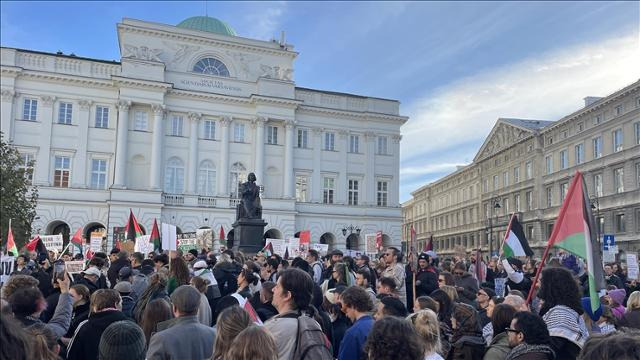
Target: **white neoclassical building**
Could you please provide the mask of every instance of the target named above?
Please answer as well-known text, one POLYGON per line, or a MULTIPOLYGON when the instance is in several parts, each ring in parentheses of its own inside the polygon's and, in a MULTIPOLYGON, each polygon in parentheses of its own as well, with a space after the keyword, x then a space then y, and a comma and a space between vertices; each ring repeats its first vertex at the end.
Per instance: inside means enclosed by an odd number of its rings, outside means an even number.
POLYGON ((192 17, 175 26, 125 18, 117 26, 121 58, 119 62, 5 47, 1 48, 1 129, 6 139, 21 152, 25 166, 33 165, 32 183, 39 188, 40 197, 33 229, 41 234, 72 233, 81 226, 87 234, 97 229, 106 229, 110 247, 114 228, 124 226, 130 208, 148 233, 154 220, 175 224, 182 233, 202 228, 224 229, 228 234, 235 219, 238 184, 254 171, 261 186, 267 237, 287 238, 302 230, 311 230, 312 242, 322 242, 338 248, 364 249, 364 234, 382 231, 385 244, 400 244, 402 216, 398 198, 400 126, 409 119, 399 114, 399 101, 296 87, 294 80, 294 61, 297 55, 292 45, 275 41, 262 41, 239 37, 227 24, 210 17, 192 17))

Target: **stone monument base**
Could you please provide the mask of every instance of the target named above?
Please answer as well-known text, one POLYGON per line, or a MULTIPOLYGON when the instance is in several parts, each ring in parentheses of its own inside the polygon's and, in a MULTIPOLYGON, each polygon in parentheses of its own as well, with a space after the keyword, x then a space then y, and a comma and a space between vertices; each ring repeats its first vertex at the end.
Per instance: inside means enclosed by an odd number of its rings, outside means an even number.
POLYGON ((262 219, 238 219, 232 226, 234 230, 234 242, 233 251, 240 251, 247 255, 253 255, 262 250, 264 243, 263 235, 264 233, 264 227, 268 224, 262 219))

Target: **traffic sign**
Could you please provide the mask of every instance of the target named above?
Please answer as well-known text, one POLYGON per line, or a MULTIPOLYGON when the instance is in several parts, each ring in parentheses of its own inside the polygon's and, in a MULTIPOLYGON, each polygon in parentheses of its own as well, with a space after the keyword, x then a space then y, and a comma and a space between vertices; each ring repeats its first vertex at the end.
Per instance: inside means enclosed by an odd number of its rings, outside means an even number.
POLYGON ((603 240, 603 250, 606 251, 612 246, 615 246, 615 239, 614 235, 606 235, 605 233, 603 240))

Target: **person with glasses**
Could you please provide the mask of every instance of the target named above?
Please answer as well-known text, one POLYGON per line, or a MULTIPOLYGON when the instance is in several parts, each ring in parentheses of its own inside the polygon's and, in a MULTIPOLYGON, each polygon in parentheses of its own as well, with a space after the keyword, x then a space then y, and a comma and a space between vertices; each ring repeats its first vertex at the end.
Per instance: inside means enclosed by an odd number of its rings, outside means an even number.
POLYGON ((556 359, 555 354, 549 345, 551 341, 547 327, 544 321, 541 317, 530 312, 521 311, 516 313, 509 327, 505 329, 508 334, 508 344, 512 349, 504 360, 519 360, 528 359, 551 360, 556 359))
POLYGON ((401 301, 406 307, 407 301, 405 281, 406 274, 404 268, 401 263, 402 261, 403 255, 400 250, 394 247, 388 247, 384 255, 384 260, 387 266, 382 275, 382 277, 387 277, 393 279, 396 284, 396 293, 401 301))
POLYGON ((475 302, 476 296, 478 289, 478 283, 476 279, 467 270, 467 268, 464 262, 458 262, 454 267, 453 273, 455 280, 455 285, 460 301, 466 304, 470 305, 475 306, 475 302))
POLYGON ((446 271, 443 271, 439 273, 438 278, 438 287, 441 287, 445 285, 454 286, 455 286, 455 281, 453 276, 450 272, 446 271))

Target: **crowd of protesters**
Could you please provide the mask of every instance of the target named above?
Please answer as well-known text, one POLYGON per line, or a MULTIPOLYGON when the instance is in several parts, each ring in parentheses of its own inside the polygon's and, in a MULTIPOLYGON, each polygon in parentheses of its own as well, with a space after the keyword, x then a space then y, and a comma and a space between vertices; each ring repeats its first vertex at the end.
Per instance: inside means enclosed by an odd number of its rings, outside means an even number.
POLYGON ((640 359, 640 285, 627 277, 621 264, 604 265, 607 288, 594 312, 588 288, 591 283, 582 260, 562 252, 545 264, 538 284, 532 282, 540 264, 531 259, 491 258, 487 263, 473 254, 440 259, 434 251, 424 252, 408 260, 398 248, 388 247, 376 260, 362 254, 353 259, 336 249, 324 256, 310 249, 304 258, 284 259, 276 254, 260 253, 251 257, 229 250, 218 253, 194 250, 144 254, 113 249, 109 255, 97 252, 77 275, 57 270, 56 264, 73 259, 67 253, 55 262, 53 253, 28 253, 17 256, 15 270, 2 287, 2 313, 0 325, 0 359, 212 359, 216 360, 381 359, 433 360, 444 359, 524 360, 529 359, 640 359), (531 290, 535 292, 534 301, 526 301, 531 290))

